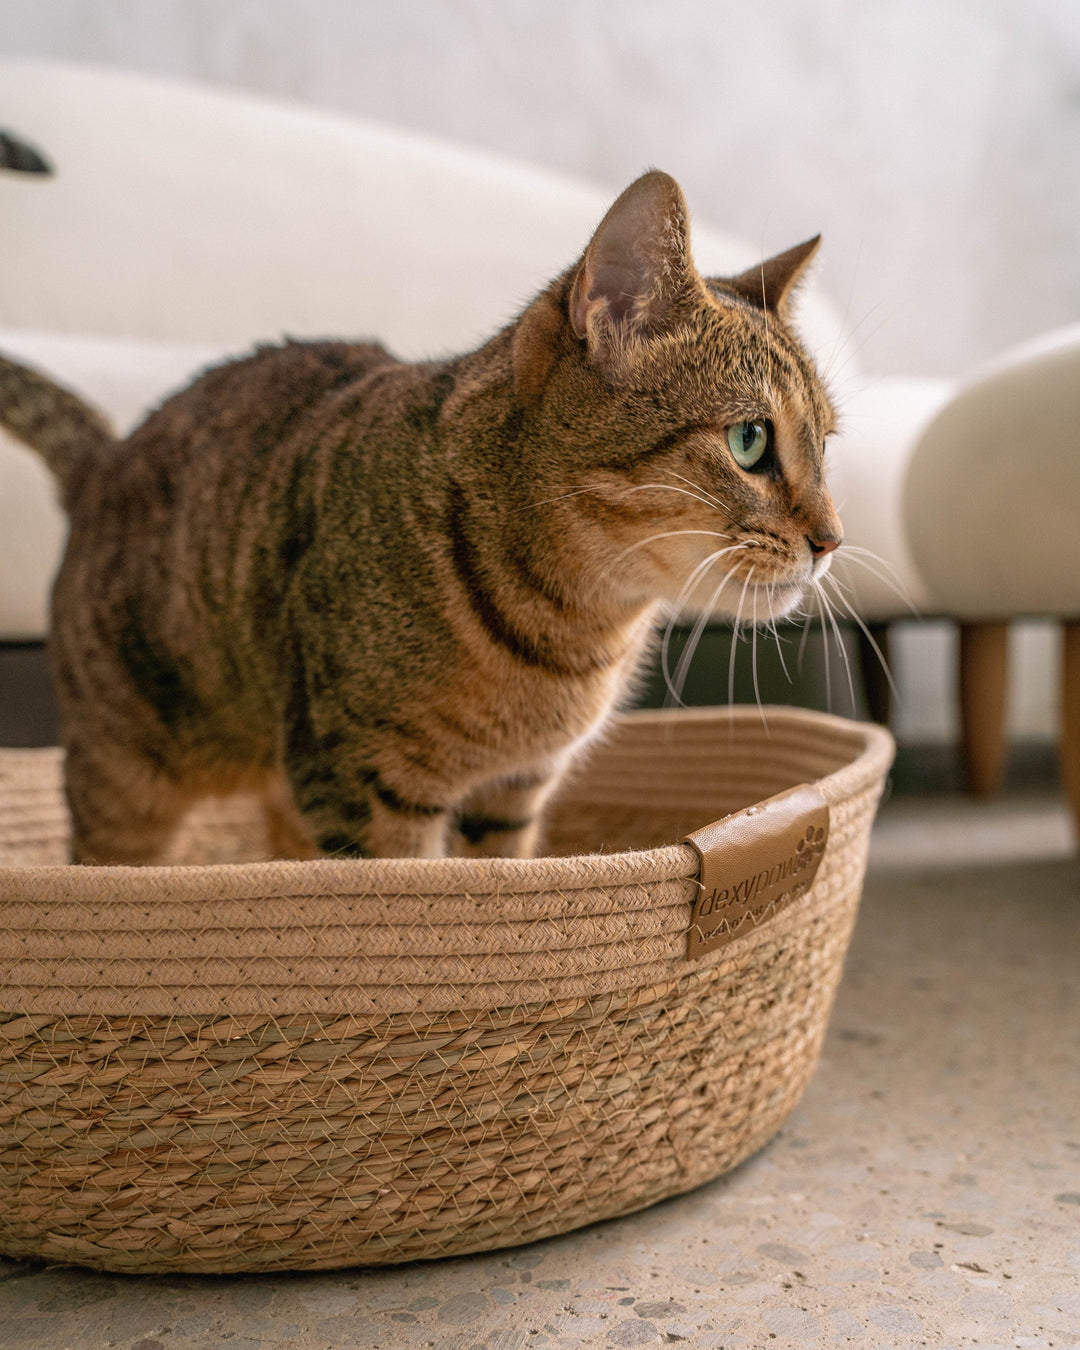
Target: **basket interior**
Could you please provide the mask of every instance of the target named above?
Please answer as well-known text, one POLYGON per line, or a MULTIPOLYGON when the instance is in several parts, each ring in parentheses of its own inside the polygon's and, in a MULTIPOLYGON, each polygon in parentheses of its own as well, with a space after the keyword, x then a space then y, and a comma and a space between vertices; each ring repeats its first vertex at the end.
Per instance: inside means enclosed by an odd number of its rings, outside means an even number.
POLYGON ((551 809, 547 832, 548 850, 556 855, 657 847, 672 842, 705 825, 804 782, 818 782, 848 768, 867 747, 867 727, 794 709, 737 707, 729 710, 698 709, 630 714, 621 720, 616 730, 569 780, 551 809))
MULTIPOLYGON (((645 849, 671 843, 697 828, 800 783, 821 780, 846 769, 867 750, 867 727, 835 718, 788 708, 734 708, 631 713, 622 717, 569 778, 549 811, 544 852, 561 855, 645 849)), ((0 750, 0 866, 50 865, 67 862, 68 821, 61 791, 62 761, 60 750, 0 750)), ((253 797, 208 800, 194 808, 171 846, 167 862, 173 864, 259 861, 269 856, 261 806, 253 797)))

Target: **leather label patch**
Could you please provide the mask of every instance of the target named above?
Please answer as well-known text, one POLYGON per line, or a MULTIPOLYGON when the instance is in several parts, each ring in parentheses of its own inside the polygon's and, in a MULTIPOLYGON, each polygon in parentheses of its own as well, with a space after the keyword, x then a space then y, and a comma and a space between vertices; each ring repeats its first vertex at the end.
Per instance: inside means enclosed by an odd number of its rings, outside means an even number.
POLYGON ((829 831, 829 807, 820 790, 806 783, 700 829, 684 838, 701 856, 699 895, 693 906, 688 936, 687 959, 701 956, 762 925, 806 893, 812 885, 825 850, 829 831))

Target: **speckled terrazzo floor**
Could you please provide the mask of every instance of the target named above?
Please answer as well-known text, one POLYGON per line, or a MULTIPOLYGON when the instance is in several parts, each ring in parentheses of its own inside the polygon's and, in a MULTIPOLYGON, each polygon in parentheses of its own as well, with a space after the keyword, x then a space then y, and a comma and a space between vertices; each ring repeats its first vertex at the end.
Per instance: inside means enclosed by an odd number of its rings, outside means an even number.
POLYGON ((0 1262, 0 1347, 145 1350, 320 1350, 324 1347, 514 1350, 677 1344, 747 1350, 793 1347, 1029 1347, 1080 1350, 1080 866, 1072 857, 1068 818, 1047 777, 1030 773, 996 804, 976 804, 938 790, 910 792, 921 766, 906 764, 906 786, 884 807, 875 835, 865 901, 821 1067, 804 1101, 772 1145, 728 1178, 644 1213, 515 1251, 381 1271, 249 1278, 126 1278, 0 1262))

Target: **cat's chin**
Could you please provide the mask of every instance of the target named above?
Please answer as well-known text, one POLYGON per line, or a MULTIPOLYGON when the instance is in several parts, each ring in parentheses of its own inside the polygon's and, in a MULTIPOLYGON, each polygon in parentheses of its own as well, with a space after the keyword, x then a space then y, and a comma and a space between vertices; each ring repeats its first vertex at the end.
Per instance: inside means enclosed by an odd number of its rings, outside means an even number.
POLYGON ((779 583, 775 582, 768 585, 753 587, 753 596, 749 595, 742 603, 740 615, 732 614, 728 617, 739 618, 743 622, 759 622, 786 618, 798 608, 805 594, 808 582, 779 583))
POLYGON ((760 610, 762 600, 769 609, 764 618, 785 618, 799 607, 806 592, 807 582, 792 582, 785 585, 772 587, 771 593, 760 586, 757 602, 760 610))
POLYGON ((777 581, 764 585, 743 586, 741 582, 726 585, 721 593, 702 594, 702 589, 688 600, 683 596, 679 603, 680 620, 694 619, 706 611, 711 619, 736 621, 744 623, 759 623, 786 618, 798 608, 806 593, 808 581, 782 582, 777 581))

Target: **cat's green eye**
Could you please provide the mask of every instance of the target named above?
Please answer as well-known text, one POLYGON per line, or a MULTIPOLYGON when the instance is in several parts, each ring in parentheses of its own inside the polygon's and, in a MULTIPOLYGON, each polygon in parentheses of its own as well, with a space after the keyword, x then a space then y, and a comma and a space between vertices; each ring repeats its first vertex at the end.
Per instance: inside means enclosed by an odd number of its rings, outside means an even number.
POLYGON ((737 463, 745 469, 752 469, 762 461, 770 445, 770 424, 763 421, 747 421, 734 424, 727 429, 727 439, 729 447, 737 463))

